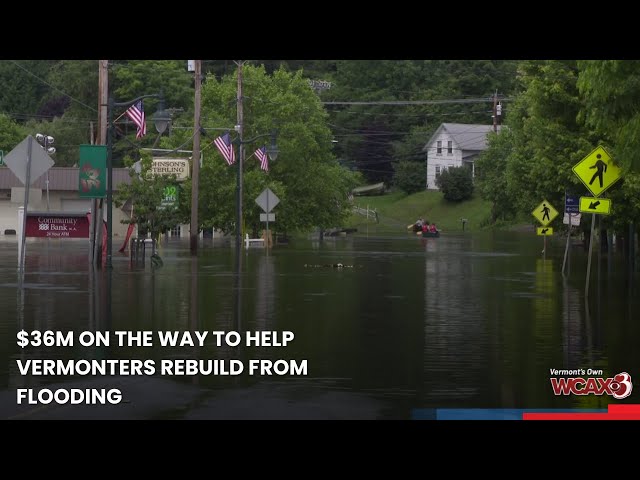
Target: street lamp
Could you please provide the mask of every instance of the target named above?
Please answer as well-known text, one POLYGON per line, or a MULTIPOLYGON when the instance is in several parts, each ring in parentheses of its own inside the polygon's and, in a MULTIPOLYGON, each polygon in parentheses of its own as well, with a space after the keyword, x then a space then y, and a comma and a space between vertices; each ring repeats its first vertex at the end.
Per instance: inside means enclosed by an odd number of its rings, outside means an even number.
MULTIPOLYGON (((38 133, 37 132, 36 137, 37 142, 41 145, 47 154, 51 155, 56 152, 56 148, 49 145, 53 145, 55 141, 54 137, 38 133)), ((49 170, 47 170, 46 175, 46 182, 47 202, 47 213, 50 209, 49 186, 49 170)))
POLYGON ((107 148, 107 247, 106 268, 112 268, 112 239, 113 235, 112 228, 113 178, 113 135, 114 125, 113 116, 114 108, 119 107, 123 107, 127 108, 141 100, 147 98, 159 98, 158 109, 153 118, 156 129, 161 135, 166 130, 171 120, 170 116, 164 109, 164 97, 160 94, 151 94, 147 95, 143 95, 127 102, 115 102, 114 98, 110 96, 108 100, 108 125, 107 148))
POLYGON ((240 146, 243 145, 253 143, 255 140, 269 136, 271 139, 271 144, 266 147, 266 152, 271 161, 276 161, 279 152, 276 141, 278 132, 274 129, 271 133, 267 134, 258 135, 250 139, 244 140, 239 136, 232 141, 238 146, 238 155, 237 186, 237 208, 236 231, 236 247, 240 250, 242 243, 242 221, 243 199, 243 183, 242 179, 243 169, 243 159, 240 150, 240 146))
POLYGON ((160 95, 156 113, 154 114, 153 119, 157 131, 161 136, 169 126, 171 122, 171 115, 165 109, 165 105, 164 98, 160 95))

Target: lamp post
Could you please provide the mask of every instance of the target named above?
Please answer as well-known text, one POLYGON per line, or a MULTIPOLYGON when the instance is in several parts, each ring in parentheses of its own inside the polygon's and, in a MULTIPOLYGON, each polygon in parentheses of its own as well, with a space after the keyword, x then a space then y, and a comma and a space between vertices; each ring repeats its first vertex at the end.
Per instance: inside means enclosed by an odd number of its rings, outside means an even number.
MULTIPOLYGON (((56 152, 56 148, 51 146, 55 141, 54 137, 38 133, 37 132, 36 137, 37 142, 41 145, 47 154, 51 155, 56 152)), ((50 209, 49 184, 49 170, 47 170, 46 175, 46 180, 47 206, 47 213, 50 209)))
POLYGON ((107 249, 106 268, 112 268, 112 239, 113 235, 112 228, 113 178, 113 135, 114 125, 113 116, 114 108, 119 107, 123 107, 127 108, 141 100, 147 98, 159 98, 158 108, 153 118, 156 129, 160 135, 166 130, 171 121, 171 117, 164 109, 164 99, 162 94, 150 94, 148 95, 143 95, 127 102, 116 102, 110 95, 107 106, 108 116, 107 155, 107 249))
POLYGON ((276 141, 277 137, 277 130, 273 130, 271 133, 267 134, 258 135, 244 141, 240 135, 232 141, 237 147, 238 152, 237 159, 238 157, 237 183, 236 187, 237 191, 236 234, 236 247, 240 250, 242 243, 242 223, 243 201, 243 184, 242 180, 243 166, 243 159, 239 148, 243 145, 253 143, 259 138, 270 137, 271 139, 271 144, 265 148, 270 161, 276 161, 279 152, 276 141))

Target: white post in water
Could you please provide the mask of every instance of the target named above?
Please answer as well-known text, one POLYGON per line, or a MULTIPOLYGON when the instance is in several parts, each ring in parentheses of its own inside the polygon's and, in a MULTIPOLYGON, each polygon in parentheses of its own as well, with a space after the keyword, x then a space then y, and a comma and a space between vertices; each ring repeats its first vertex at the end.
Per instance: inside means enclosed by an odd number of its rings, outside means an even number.
POLYGON ((570 245, 570 241, 572 228, 572 213, 568 213, 569 218, 569 222, 567 240, 564 256, 562 269, 562 273, 564 274, 566 262, 567 262, 568 254, 570 245))
POLYGON ((266 195, 266 211, 267 209, 266 218, 266 228, 265 239, 264 243, 265 243, 264 247, 265 247, 268 254, 269 246, 269 217, 270 213, 269 204, 269 195, 266 195))
POLYGON ((22 243, 21 238, 22 240, 23 222, 24 222, 25 208, 23 205, 18 208, 18 224, 17 228, 18 248, 18 264, 20 265, 21 261, 22 243))
POLYGON ((24 273, 26 242, 26 226, 28 206, 29 192, 31 172, 32 154, 32 145, 33 137, 28 136, 27 158, 25 187, 24 204, 24 208, 22 226, 21 234, 19 240, 21 245, 20 250, 19 264, 20 272, 24 273))

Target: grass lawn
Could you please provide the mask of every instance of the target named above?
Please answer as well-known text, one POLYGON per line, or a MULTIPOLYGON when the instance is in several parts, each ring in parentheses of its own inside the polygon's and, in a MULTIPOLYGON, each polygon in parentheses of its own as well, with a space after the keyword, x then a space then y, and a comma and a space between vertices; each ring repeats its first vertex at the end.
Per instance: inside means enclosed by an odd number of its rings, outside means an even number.
POLYGON ((401 192, 397 192, 376 196, 358 196, 354 198, 354 205, 366 209, 377 210, 379 223, 375 222, 373 216, 368 219, 364 216, 355 214, 350 217, 345 226, 358 228, 359 233, 368 227, 369 231, 386 232, 405 232, 407 226, 421 217, 430 222, 435 222, 438 228, 444 231, 462 231, 462 218, 467 218, 466 229, 477 230, 481 228, 481 224, 487 219, 490 213, 491 203, 481 199, 476 195, 469 200, 457 203, 449 202, 443 199, 442 193, 438 191, 424 191, 408 195, 401 192))

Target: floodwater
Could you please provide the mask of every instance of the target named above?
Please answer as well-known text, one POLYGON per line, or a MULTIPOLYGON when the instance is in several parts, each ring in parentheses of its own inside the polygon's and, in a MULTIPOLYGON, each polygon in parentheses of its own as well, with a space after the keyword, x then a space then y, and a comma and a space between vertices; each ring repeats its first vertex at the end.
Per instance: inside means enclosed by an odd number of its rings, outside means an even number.
POLYGON ((626 400, 616 400, 610 395, 553 395, 549 369, 601 370, 604 378, 627 371, 633 380, 640 377, 640 291, 637 274, 629 274, 623 253, 593 253, 589 295, 585 302, 586 252, 580 247, 572 246, 567 275, 561 275, 565 243, 560 237, 548 241, 546 253, 541 253, 542 237, 518 232, 469 232, 425 239, 402 235, 384 237, 358 236, 294 240, 288 245, 276 245, 269 253, 261 248, 242 249, 239 256, 228 243, 204 240, 196 257, 190 256, 187 242, 175 240, 160 244, 163 266, 131 265, 129 258, 114 251, 113 271, 90 272, 84 241, 37 240, 27 242, 26 272, 20 287, 17 271, 17 242, 0 241, 0 418, 25 419, 55 418, 146 419, 410 419, 425 408, 606 408, 608 403, 637 403, 639 387, 626 400), (36 359, 69 360, 153 360, 156 370, 153 375, 60 376, 21 374, 19 366, 36 359), (17 389, 39 389, 118 389, 122 395, 120 404, 17 403, 17 389), (159 366, 163 360, 216 360, 227 372, 234 360, 244 366, 240 375, 161 375, 159 366), (240 332, 271 331, 281 344, 284 332, 292 332, 295 338, 285 346, 216 345, 212 331, 240 332), (18 347, 16 336, 19 331, 74 332, 74 346, 18 347), (160 347, 157 331, 209 332, 203 346, 160 347), (269 360, 294 369, 306 364, 306 375, 249 373, 250 360, 269 360), (114 331, 152 331, 152 346, 118 346, 114 331), (109 346, 82 347, 78 342, 80 332, 111 332, 109 346))

